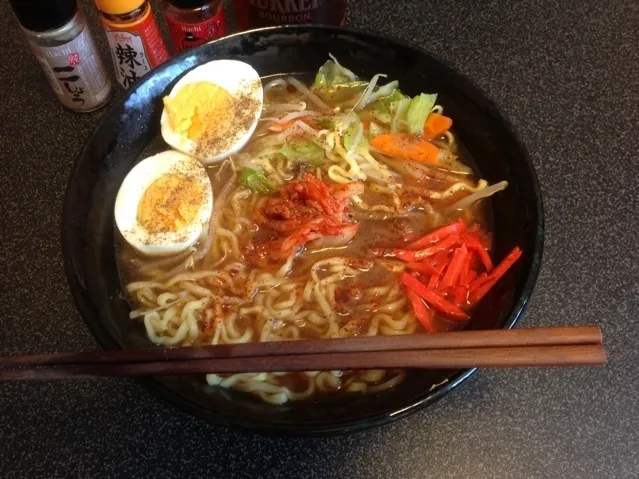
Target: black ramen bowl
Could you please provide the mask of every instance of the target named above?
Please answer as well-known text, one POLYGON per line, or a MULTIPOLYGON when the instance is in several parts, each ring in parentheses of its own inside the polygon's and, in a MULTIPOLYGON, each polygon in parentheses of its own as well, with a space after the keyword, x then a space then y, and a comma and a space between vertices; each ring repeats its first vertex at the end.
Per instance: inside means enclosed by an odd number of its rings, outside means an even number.
MULTIPOLYGON (((491 199, 495 223, 494 253, 499 259, 517 244, 525 253, 517 266, 483 299, 468 329, 511 328, 519 319, 527 303, 540 267, 543 239, 543 211, 539 185, 528 155, 508 123, 491 102, 464 76, 424 51, 386 37, 348 29, 311 26, 285 26, 252 31, 230 36, 179 55, 147 75, 112 105, 84 147, 73 169, 67 189, 62 225, 62 238, 65 266, 71 290, 81 314, 102 346, 109 349, 150 347, 141 323, 128 319, 129 307, 117 272, 114 245, 114 200, 124 177, 139 160, 148 155, 167 148, 160 136, 161 99, 184 73, 198 65, 216 59, 235 59, 250 63, 264 78, 284 73, 307 74, 315 71, 332 53, 363 79, 382 71, 398 81, 404 93, 436 92, 447 114, 455 120, 453 130, 476 164, 482 176, 492 183, 507 179, 511 186, 491 199)), ((208 387, 203 376, 159 377, 142 380, 159 395, 209 422, 269 433, 298 434, 323 434, 351 432, 386 423, 408 415, 436 401, 468 378, 475 370, 410 371, 403 383, 391 390, 371 395, 337 395, 274 406, 241 392, 208 387)))

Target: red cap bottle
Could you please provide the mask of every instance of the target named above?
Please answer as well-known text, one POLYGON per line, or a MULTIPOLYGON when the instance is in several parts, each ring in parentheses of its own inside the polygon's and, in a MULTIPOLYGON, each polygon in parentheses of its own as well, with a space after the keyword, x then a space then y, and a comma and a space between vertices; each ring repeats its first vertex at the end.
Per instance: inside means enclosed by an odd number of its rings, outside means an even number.
POLYGON ((207 42, 224 36, 227 32, 227 28, 224 15, 223 0, 165 0, 165 14, 169 29, 174 51, 178 52, 201 45, 207 42))

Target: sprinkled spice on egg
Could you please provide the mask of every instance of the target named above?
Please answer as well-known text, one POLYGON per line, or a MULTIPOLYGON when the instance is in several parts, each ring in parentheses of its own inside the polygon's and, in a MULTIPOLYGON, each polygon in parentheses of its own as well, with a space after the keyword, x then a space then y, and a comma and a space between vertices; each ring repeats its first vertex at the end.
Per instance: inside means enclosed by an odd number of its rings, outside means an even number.
POLYGON ((164 140, 175 149, 196 157, 205 164, 211 164, 224 159, 240 150, 250 138, 254 131, 261 113, 263 101, 263 92, 260 78, 256 71, 248 64, 233 60, 216 60, 197 67, 186 74, 163 100, 165 108, 161 120, 161 127, 164 140))

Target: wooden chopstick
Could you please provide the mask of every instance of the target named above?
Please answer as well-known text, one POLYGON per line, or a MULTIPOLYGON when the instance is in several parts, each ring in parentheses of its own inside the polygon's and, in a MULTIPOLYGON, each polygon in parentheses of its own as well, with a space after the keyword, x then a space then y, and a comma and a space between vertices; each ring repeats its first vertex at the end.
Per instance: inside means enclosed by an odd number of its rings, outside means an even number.
POLYGON ((115 363, 105 364, 72 364, 49 367, 35 367, 0 370, 0 380, 69 379, 82 379, 109 376, 130 376, 254 372, 303 371, 311 370, 412 368, 435 369, 478 367, 564 366, 605 364, 606 356, 602 345, 590 344, 586 345, 514 347, 462 349, 444 349, 395 351, 391 354, 381 354, 377 352, 339 353, 292 355, 261 357, 226 358, 181 360, 165 362, 115 363))
POLYGON ((577 326, 575 327, 557 327, 449 332, 436 334, 421 334, 314 340, 288 341, 176 348, 170 349, 156 348, 83 352, 11 357, 0 357, 0 367, 17 366, 35 366, 73 364, 95 364, 216 358, 230 358, 304 354, 361 352, 374 351, 388 351, 490 347, 541 346, 588 344, 602 344, 602 330, 597 326, 577 326))
POLYGON ((167 349, 162 348, 0 358, 0 379, 46 379, 89 378, 103 376, 125 376, 217 373, 291 371, 347 369, 500 367, 603 364, 606 360, 600 329, 595 326, 544 328, 509 330, 469 331, 431 335, 410 335, 402 336, 278 342, 167 349))

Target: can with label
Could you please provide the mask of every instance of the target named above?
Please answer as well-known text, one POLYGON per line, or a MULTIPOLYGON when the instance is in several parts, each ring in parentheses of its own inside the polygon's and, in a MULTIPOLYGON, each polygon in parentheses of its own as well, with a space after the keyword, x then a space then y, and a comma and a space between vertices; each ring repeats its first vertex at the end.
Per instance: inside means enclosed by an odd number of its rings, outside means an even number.
POLYGON ((198 46, 226 35, 227 29, 224 13, 224 2, 220 0, 165 0, 165 14, 170 33, 174 51, 178 52, 198 46))
POLYGON ((116 78, 119 84, 125 88, 130 87, 141 77, 155 67, 168 60, 169 54, 160 33, 148 0, 94 0, 100 12, 102 23, 106 33, 113 61, 116 78))
POLYGON ((30 44, 32 52, 40 65, 59 100, 64 106, 74 111, 83 112, 93 111, 106 104, 112 94, 113 88, 98 53, 93 39, 83 16, 77 7, 76 0, 11 0, 11 4, 30 44))

